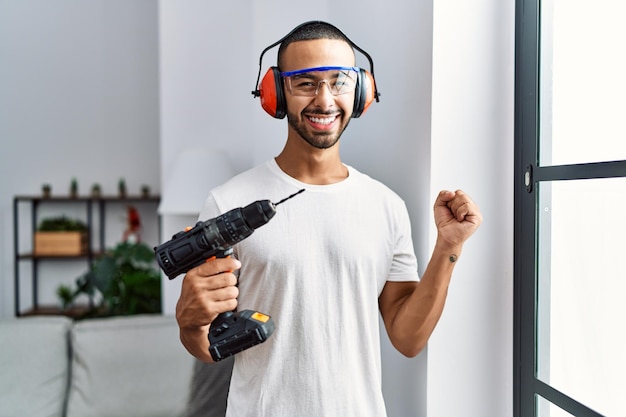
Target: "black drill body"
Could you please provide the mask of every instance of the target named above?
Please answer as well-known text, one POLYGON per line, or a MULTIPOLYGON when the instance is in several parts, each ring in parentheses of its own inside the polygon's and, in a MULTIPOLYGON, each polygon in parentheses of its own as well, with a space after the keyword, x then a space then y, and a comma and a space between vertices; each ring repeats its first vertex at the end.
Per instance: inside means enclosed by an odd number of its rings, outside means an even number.
MULTIPOLYGON (((225 257, 231 255, 233 246, 251 235, 255 229, 267 223, 276 214, 275 204, 267 200, 258 200, 245 207, 233 209, 213 219, 198 222, 193 228, 178 233, 169 241, 154 248, 157 262, 170 280, 182 274, 214 257, 225 257)), ((235 313, 231 312, 221 313, 211 324, 209 332, 210 347, 209 351, 214 361, 219 361, 265 341, 274 332, 274 323, 270 316, 251 310, 246 310, 235 313)))
POLYGON ((204 262, 213 257, 224 257, 232 253, 232 247, 252 234, 254 230, 268 222, 276 212, 275 205, 268 200, 259 200, 245 207, 233 209, 212 219, 197 222, 193 228, 175 234, 170 241, 166 242, 155 248, 155 255, 160 267, 171 280, 204 262))

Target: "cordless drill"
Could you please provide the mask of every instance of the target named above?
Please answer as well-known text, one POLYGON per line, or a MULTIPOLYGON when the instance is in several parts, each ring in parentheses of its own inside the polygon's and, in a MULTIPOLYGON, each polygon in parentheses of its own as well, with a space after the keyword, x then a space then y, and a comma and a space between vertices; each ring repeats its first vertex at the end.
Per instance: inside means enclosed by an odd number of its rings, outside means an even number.
MULTIPOLYGON (((233 246, 251 235, 254 230, 266 224, 276 214, 276 206, 304 191, 303 189, 274 204, 268 200, 258 200, 244 207, 236 208, 212 219, 197 222, 195 226, 186 229, 174 235, 171 240, 154 248, 156 258, 159 265, 170 280, 213 258, 230 256, 233 251, 233 246)), ((245 310, 238 312, 223 312, 211 323, 208 336, 210 343, 209 351, 214 361, 219 361, 263 342, 273 334, 275 326, 270 316, 256 311, 245 310)))

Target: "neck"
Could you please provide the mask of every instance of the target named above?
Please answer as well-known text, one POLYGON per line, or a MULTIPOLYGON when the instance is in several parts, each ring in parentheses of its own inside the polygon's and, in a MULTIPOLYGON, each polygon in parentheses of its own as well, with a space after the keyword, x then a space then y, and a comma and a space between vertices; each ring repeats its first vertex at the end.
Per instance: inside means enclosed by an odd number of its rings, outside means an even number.
POLYGON ((348 169, 342 162, 339 153, 338 144, 332 148, 328 149, 315 149, 311 147, 305 151, 301 149, 295 149, 287 143, 284 149, 275 159, 281 170, 290 176, 304 183, 314 185, 326 185, 336 183, 345 180, 348 176, 348 169))

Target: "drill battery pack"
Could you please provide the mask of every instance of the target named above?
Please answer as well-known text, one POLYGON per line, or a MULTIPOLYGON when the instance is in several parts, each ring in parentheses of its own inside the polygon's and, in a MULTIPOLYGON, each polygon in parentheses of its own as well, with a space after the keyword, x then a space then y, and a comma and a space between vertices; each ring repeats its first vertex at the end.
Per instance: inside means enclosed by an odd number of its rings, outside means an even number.
POLYGON ((240 352, 248 348, 266 341, 271 335, 275 328, 274 323, 270 316, 264 314, 253 310, 245 310, 235 313, 222 313, 211 325, 209 332, 209 339, 210 343, 209 352, 214 361, 216 362, 240 352))

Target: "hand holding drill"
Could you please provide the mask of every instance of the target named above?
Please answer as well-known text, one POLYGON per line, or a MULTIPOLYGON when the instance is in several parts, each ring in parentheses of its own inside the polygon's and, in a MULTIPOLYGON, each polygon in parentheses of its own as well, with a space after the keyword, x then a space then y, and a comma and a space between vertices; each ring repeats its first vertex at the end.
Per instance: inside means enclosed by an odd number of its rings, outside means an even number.
POLYGON ((255 311, 249 310, 233 313, 237 298, 236 278, 231 272, 240 266, 237 260, 216 260, 209 265, 203 265, 209 260, 228 257, 232 254, 232 247, 252 234, 254 230, 268 222, 274 215, 276 206, 305 190, 301 190, 275 204, 267 200, 256 201, 243 208, 235 208, 215 218, 202 222, 198 222, 194 227, 178 233, 169 241, 155 248, 155 256, 161 268, 171 280, 183 273, 188 272, 193 284, 185 285, 177 309, 187 311, 186 317, 197 319, 208 316, 208 323, 184 323, 184 319, 177 314, 181 327, 196 327, 200 329, 210 324, 208 335, 209 345, 208 349, 212 359, 216 362, 263 342, 274 332, 274 323, 268 315, 255 311), (217 310, 228 309, 215 317, 216 311, 208 311, 208 301, 213 301, 217 310), (206 279, 191 279, 195 275, 206 279))

